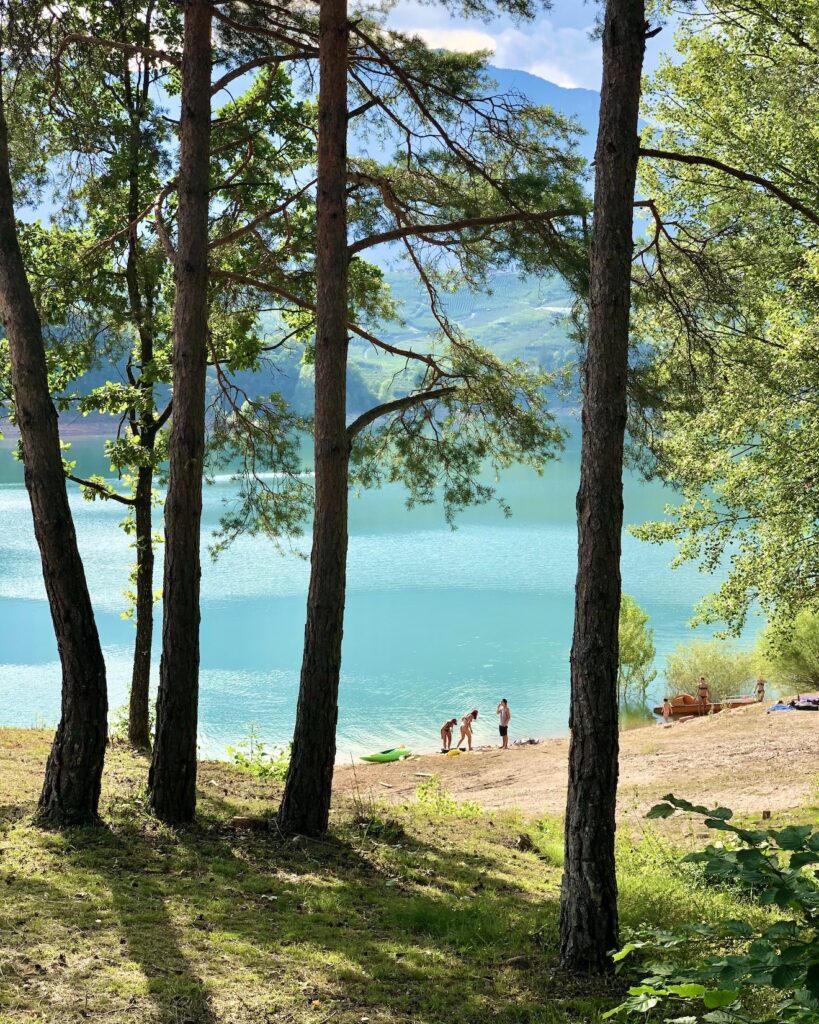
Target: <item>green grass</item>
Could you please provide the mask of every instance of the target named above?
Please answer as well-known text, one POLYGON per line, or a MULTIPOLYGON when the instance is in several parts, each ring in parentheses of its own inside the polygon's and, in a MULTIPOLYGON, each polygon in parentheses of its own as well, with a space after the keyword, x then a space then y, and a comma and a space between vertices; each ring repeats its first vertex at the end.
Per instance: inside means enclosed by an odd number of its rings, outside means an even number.
MULTIPOLYGON (((0 1023, 61 1024, 82 1020, 175 1024, 363 1024, 486 1024, 557 1024, 598 1021, 600 1013, 618 1001, 624 981, 582 982, 561 974, 555 960, 561 851, 560 822, 525 823, 517 814, 444 815, 417 805, 399 809, 349 805, 334 810, 331 834, 323 842, 285 841, 270 833, 236 831, 227 824, 232 815, 270 811, 277 804, 278 785, 221 764, 204 764, 200 773, 200 815, 195 828, 172 830, 156 822, 144 810, 145 761, 118 745, 109 752, 102 804, 105 828, 55 833, 29 825, 49 738, 45 732, 0 729, 0 1023), (517 848, 523 831, 533 839, 531 851, 517 848)), ((676 863, 676 852, 659 832, 620 840, 622 922, 625 930, 644 924, 659 926, 748 913, 731 893, 703 887, 676 863)))

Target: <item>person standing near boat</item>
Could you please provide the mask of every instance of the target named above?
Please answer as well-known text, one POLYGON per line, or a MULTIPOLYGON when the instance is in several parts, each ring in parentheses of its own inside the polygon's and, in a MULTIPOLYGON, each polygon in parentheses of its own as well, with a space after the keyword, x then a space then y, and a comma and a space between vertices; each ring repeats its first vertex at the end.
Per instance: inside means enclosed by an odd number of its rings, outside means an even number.
POLYGON ((462 742, 466 739, 469 751, 472 751, 472 727, 474 722, 478 716, 478 709, 473 709, 471 712, 462 717, 461 722, 460 735, 456 746, 460 747, 462 742))
POLYGON ((701 706, 706 707, 711 703, 711 699, 710 688, 704 676, 701 676, 697 688, 697 698, 698 702, 701 706))
POLYGON ((662 715, 664 724, 669 724, 673 713, 672 705, 668 696, 666 696, 663 701, 662 710, 662 715))
POLYGON ((755 689, 755 696, 757 701, 760 702, 764 701, 765 695, 766 680, 763 678, 758 678, 755 689))
POLYGON ((501 739, 501 749, 508 749, 508 727, 511 716, 511 712, 509 708, 507 698, 502 698, 496 709, 496 713, 499 717, 499 731, 501 739))

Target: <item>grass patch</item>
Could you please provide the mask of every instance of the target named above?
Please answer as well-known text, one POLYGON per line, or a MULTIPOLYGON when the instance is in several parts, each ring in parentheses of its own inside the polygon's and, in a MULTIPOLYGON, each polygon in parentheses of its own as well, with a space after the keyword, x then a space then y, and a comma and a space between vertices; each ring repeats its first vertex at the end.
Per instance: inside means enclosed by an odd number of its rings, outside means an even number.
MULTIPOLYGON (((120 1024, 354 1024, 488 1024, 591 1024, 620 999, 624 981, 581 982, 562 976, 555 962, 562 840, 559 821, 522 822, 519 815, 451 811, 444 791, 429 785, 430 799, 401 808, 345 805, 333 810, 331 835, 323 842, 283 841, 273 833, 239 832, 229 826, 231 816, 266 813, 277 806, 281 785, 225 764, 205 763, 200 768, 200 815, 195 827, 173 830, 158 823, 145 812, 144 786, 148 762, 119 744, 109 751, 102 800, 105 828, 55 833, 29 826, 50 738, 46 732, 0 729, 0 1024, 65 1024, 85 1019, 120 1024), (532 849, 519 849, 522 830, 532 839, 532 849)), ((623 928, 748 914, 747 901, 705 885, 676 864, 676 853, 648 827, 643 836, 622 837, 620 882, 623 928)))

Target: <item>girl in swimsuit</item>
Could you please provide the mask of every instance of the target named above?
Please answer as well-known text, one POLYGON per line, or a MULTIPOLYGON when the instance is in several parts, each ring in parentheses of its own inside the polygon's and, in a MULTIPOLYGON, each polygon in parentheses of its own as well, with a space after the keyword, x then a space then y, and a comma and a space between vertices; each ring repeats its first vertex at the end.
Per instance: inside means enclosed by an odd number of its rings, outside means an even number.
POLYGON ((452 720, 447 720, 441 727, 440 732, 442 744, 442 752, 446 752, 450 750, 452 743, 452 734, 453 728, 457 723, 457 718, 450 719, 452 720))
POLYGON ((478 715, 478 709, 473 709, 473 711, 462 717, 461 722, 460 736, 457 745, 459 747, 465 738, 468 745, 468 750, 472 751, 472 726, 478 715))

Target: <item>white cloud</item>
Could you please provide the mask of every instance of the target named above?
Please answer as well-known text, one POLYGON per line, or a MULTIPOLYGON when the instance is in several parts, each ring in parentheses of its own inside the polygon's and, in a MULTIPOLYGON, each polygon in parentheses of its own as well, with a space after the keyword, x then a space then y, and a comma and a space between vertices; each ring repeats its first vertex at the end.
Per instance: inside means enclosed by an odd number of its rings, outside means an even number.
POLYGON ((499 67, 526 71, 567 88, 578 87, 599 89, 601 74, 600 42, 590 37, 591 11, 581 5, 581 10, 565 0, 557 0, 550 14, 523 25, 504 15, 489 23, 453 17, 441 6, 429 6, 416 0, 399 0, 389 17, 389 23, 395 28, 417 34, 431 47, 470 52, 477 50, 493 51, 492 63, 499 67))
POLYGON ((493 61, 499 66, 523 70, 568 88, 579 87, 599 89, 601 70, 600 43, 589 38, 589 30, 557 25, 548 18, 542 18, 523 29, 509 27, 502 30, 496 36, 496 46, 493 61))
POLYGON ((577 79, 553 63, 545 61, 533 65, 525 69, 533 75, 537 76, 564 88, 578 88, 581 84, 577 79))
POLYGON ((488 33, 467 29, 443 28, 417 28, 412 30, 414 34, 420 36, 428 46, 432 48, 463 52, 471 52, 484 50, 495 51, 496 47, 496 40, 488 33))

